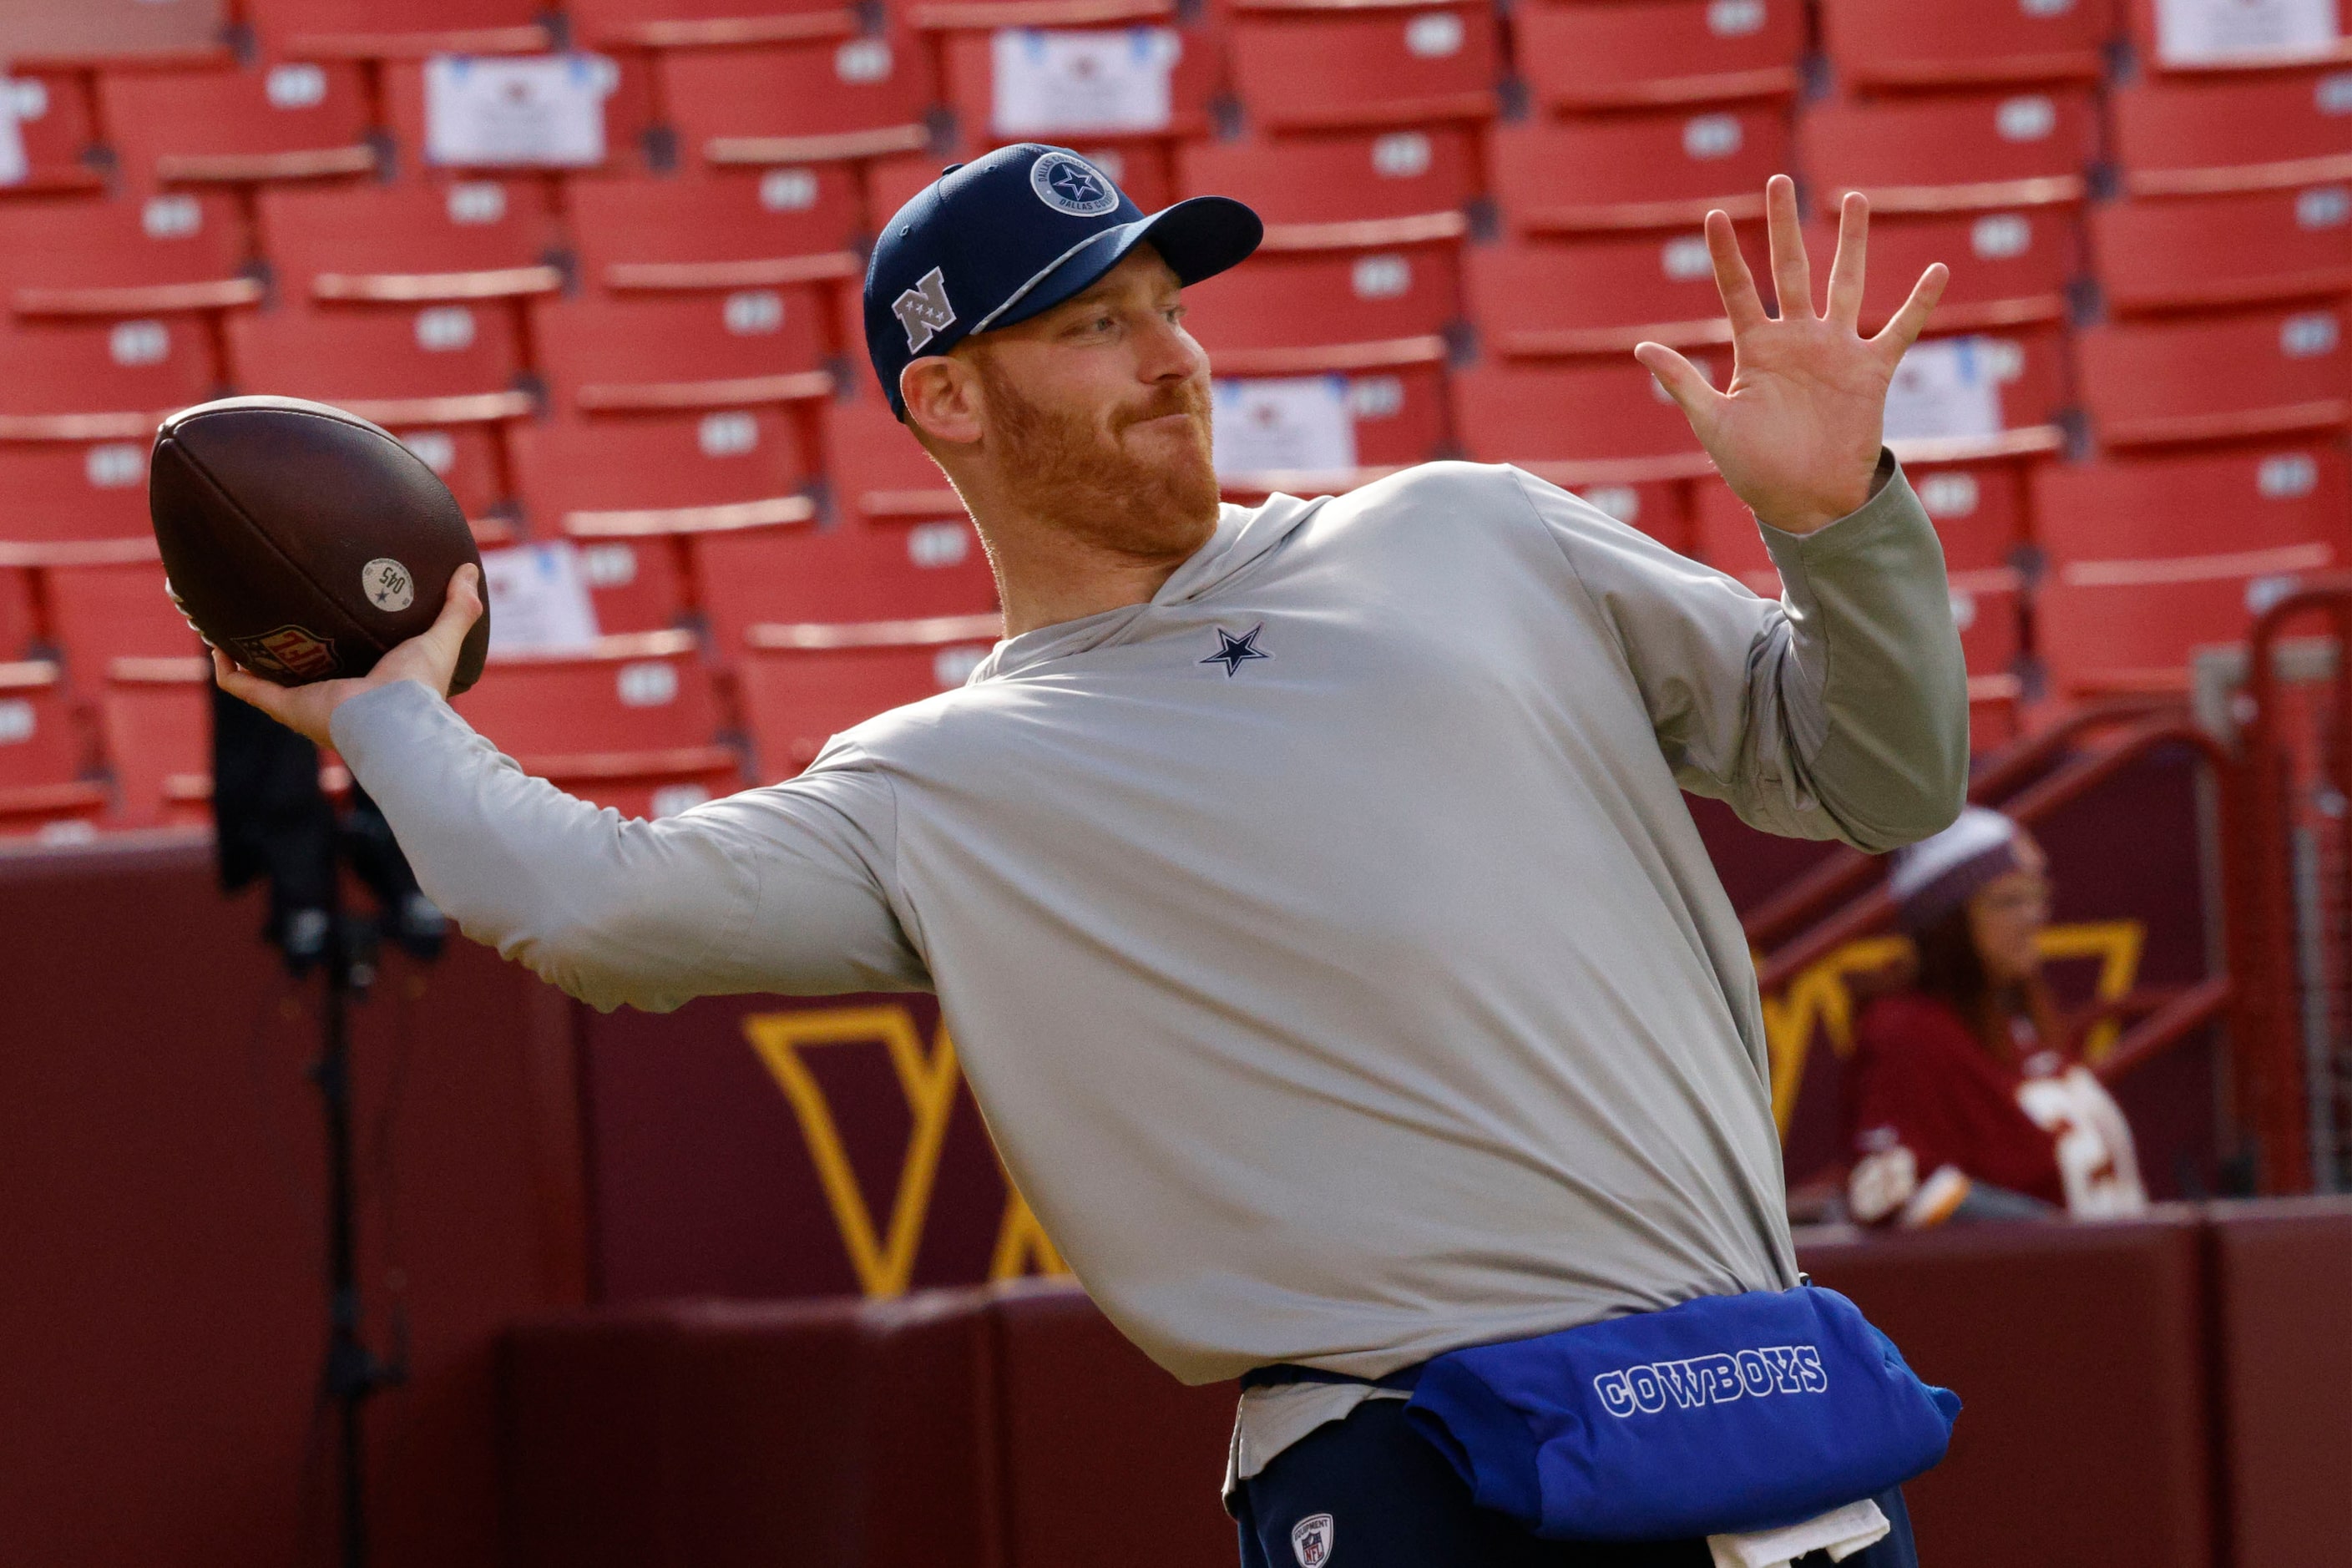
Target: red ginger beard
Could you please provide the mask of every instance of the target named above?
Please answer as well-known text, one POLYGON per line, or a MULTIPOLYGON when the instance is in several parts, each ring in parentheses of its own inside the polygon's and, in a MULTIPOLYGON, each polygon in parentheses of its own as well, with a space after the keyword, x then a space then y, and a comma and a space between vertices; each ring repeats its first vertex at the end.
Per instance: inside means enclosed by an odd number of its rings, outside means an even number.
POLYGON ((992 424, 987 443, 996 449, 1000 478, 1023 507, 1048 524, 1078 539, 1142 558, 1181 557, 1197 550, 1214 527, 1219 514, 1219 491, 1213 466, 1211 415, 1206 376, 1164 385, 1142 404, 1112 414, 1107 434, 1088 411, 1054 409, 1026 397, 984 351, 973 358, 992 424), (1156 417, 1186 415, 1190 437, 1173 457, 1159 460, 1139 456, 1122 437, 1129 427, 1156 417))

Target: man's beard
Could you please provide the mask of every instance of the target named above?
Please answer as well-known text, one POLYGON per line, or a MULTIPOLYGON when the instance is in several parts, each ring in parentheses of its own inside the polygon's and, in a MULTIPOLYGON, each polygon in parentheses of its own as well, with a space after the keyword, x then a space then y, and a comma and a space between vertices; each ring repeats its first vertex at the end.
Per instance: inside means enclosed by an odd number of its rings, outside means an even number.
POLYGON ((1197 379, 1166 387, 1139 408, 1119 412, 1107 436, 1085 416, 1051 409, 1024 396, 987 356, 976 363, 994 427, 991 433, 1004 482, 1025 509, 1065 532, 1137 556, 1153 558, 1187 554, 1198 548, 1218 517, 1219 494, 1212 456, 1211 422, 1205 384, 1197 379), (1191 438, 1182 453, 1160 461, 1139 458, 1119 438, 1134 424, 1171 414, 1188 415, 1191 438))

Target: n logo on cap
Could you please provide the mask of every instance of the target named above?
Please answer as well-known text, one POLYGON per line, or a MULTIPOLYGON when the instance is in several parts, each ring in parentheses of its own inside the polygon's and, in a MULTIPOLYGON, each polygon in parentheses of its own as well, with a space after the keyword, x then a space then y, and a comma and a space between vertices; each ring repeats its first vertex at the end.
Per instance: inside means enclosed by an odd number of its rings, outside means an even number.
POLYGON ((958 320, 946 296, 942 270, 936 266, 918 280, 916 287, 903 291, 893 303, 892 310, 906 331, 909 353, 920 351, 936 334, 954 323, 958 320))

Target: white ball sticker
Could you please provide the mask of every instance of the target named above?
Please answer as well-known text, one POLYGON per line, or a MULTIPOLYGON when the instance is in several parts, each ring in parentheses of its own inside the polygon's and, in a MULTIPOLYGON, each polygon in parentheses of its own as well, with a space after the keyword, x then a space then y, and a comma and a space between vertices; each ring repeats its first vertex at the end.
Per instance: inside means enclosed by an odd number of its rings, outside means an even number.
POLYGON ((394 559, 377 558, 366 563, 362 572, 362 588, 371 603, 385 613, 396 613, 406 610, 415 601, 415 579, 404 564, 394 559))

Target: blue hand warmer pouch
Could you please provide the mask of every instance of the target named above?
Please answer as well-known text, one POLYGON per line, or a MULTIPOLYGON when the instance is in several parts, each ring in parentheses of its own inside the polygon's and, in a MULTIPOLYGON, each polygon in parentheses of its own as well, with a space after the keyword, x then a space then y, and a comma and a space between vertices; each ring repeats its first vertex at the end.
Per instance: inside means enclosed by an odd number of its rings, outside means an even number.
POLYGON ((1627 1316, 1535 1338, 1441 1354, 1420 1370, 1407 1417, 1455 1466, 1480 1505, 1505 1512, 1543 1539, 1654 1541, 1780 1528, 1882 1491, 1928 1469, 1943 1457, 1960 1403, 1952 1392, 1923 1384, 1887 1339, 1842 1294, 1806 1285, 1785 1291, 1697 1299, 1661 1311, 1627 1316))

